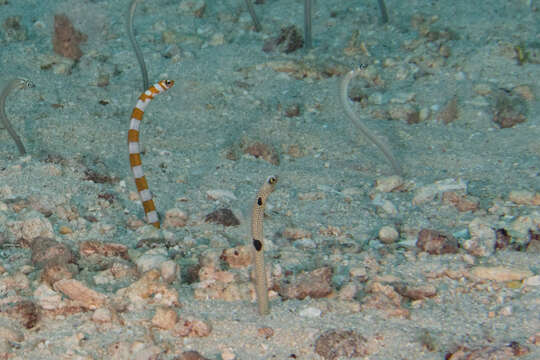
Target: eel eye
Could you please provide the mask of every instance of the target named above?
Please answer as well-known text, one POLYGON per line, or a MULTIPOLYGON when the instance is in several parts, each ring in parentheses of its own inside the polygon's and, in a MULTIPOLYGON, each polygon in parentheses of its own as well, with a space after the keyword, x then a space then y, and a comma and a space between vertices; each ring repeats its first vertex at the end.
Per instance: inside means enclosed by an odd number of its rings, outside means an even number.
POLYGON ((271 185, 275 184, 277 182, 277 178, 274 176, 272 176, 268 178, 268 183, 271 185))

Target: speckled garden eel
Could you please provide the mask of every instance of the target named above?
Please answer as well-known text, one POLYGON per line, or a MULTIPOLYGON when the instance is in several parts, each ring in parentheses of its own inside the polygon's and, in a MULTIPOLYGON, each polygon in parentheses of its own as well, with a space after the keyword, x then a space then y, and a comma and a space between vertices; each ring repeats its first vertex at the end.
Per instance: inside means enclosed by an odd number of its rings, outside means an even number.
POLYGON ((134 178, 136 186, 138 192, 143 206, 147 221, 155 227, 160 229, 160 223, 153 199, 143 172, 140 153, 139 134, 139 127, 143 117, 145 109, 155 96, 171 88, 174 84, 174 80, 162 80, 151 86, 144 92, 140 95, 131 115, 130 127, 128 133, 128 145, 130 165, 134 178))
POLYGON ((274 190, 278 180, 278 176, 269 176, 258 192, 252 209, 251 218, 251 227, 252 243, 254 251, 255 279, 255 285, 258 304, 258 311, 260 315, 265 315, 269 314, 268 288, 266 278, 266 274, 264 262, 263 220, 265 207, 267 198, 274 190))
POLYGON ((353 111, 349 103, 348 94, 348 87, 351 80, 362 72, 368 65, 361 64, 358 68, 347 73, 343 78, 340 84, 339 97, 343 108, 346 114, 353 123, 365 137, 369 139, 384 155, 397 175, 402 175, 402 170, 389 148, 374 135, 353 111))
POLYGON ((5 102, 7 97, 11 91, 17 88, 32 88, 35 86, 33 82, 27 79, 23 78, 16 78, 7 82, 0 95, 0 120, 2 125, 8 132, 14 141, 21 155, 25 155, 26 151, 24 146, 21 140, 13 128, 5 112, 5 102))
POLYGON ((129 9, 127 19, 127 32, 128 36, 133 48, 142 74, 143 80, 143 91, 149 87, 148 73, 146 67, 146 66, 142 52, 137 42, 136 41, 133 29, 133 20, 135 11, 137 4, 142 0, 132 0, 129 9))

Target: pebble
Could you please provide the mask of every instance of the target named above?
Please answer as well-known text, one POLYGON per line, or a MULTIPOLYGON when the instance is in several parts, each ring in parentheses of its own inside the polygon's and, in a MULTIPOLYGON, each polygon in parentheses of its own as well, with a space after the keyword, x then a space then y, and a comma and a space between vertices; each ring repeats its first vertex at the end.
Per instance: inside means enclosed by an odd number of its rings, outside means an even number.
POLYGON ((533 276, 532 272, 528 270, 514 269, 508 268, 501 266, 488 267, 484 266, 475 266, 471 271, 472 275, 478 278, 495 281, 502 282, 518 280, 522 280, 529 277, 533 276))
POLYGON ((470 254, 476 256, 487 256, 491 254, 495 251, 496 234, 487 221, 479 217, 475 218, 469 223, 468 228, 471 238, 463 242, 463 248, 470 254))
POLYGON ((397 93, 390 101, 391 103, 404 104, 409 102, 414 101, 415 97, 416 97, 416 93, 411 92, 409 93, 397 93))
POLYGON ((417 240, 416 246, 420 249, 432 255, 438 255, 458 252, 458 245, 457 240, 450 235, 446 235, 438 231, 430 229, 423 229, 419 232, 417 240))
POLYGON ((394 191, 398 188, 403 185, 404 182, 402 177, 401 177, 397 175, 391 175, 393 176, 389 176, 378 178, 375 182, 375 190, 382 192, 388 193, 389 192, 394 191))
POLYGON ((7 227, 16 239, 23 239, 28 246, 32 241, 38 237, 50 238, 54 238, 54 234, 52 226, 48 219, 44 218, 40 213, 33 211, 28 214, 28 218, 22 221, 13 221, 7 223, 7 227))
POLYGON ((227 348, 221 351, 221 359, 224 360, 235 360, 236 358, 236 356, 232 350, 233 349, 227 348))
POLYGON ((366 338, 354 331, 350 330, 328 330, 318 337, 315 343, 315 352, 323 358, 323 359, 332 360, 339 358, 345 358, 350 359, 358 357, 365 357, 370 354, 370 350, 366 338))
POLYGON ((540 275, 534 275, 536 276, 532 276, 525 279, 523 283, 528 286, 540 286, 540 275))
POLYGON ((186 226, 188 219, 189 218, 187 213, 179 209, 175 208, 166 211, 165 216, 165 218, 163 222, 163 226, 167 228, 177 228, 186 226))
POLYGON ((430 117, 431 113, 430 109, 426 107, 422 108, 421 108, 419 112, 419 120, 422 122, 426 120, 430 117))
POLYGON ((227 190, 217 189, 214 189, 206 191, 206 195, 209 200, 218 200, 222 201, 237 200, 237 199, 233 192, 227 190))
POLYGON ((419 205, 433 200, 435 196, 443 193, 449 191, 462 191, 466 192, 467 186, 463 180, 459 179, 448 178, 443 180, 437 181, 435 183, 423 186, 417 189, 413 198, 412 203, 414 205, 419 205))
POLYGON ((525 205, 540 206, 540 193, 537 192, 535 193, 525 190, 514 190, 509 193, 508 198, 511 201, 519 205, 525 205))
POLYGON ((208 323, 199 319, 189 317, 187 318, 180 318, 173 329, 173 333, 178 336, 185 337, 205 337, 209 336, 212 331, 212 326, 208 323))
POLYGON ((224 226, 235 226, 240 225, 240 221, 238 219, 230 209, 226 208, 222 208, 211 212, 205 216, 204 221, 208 223, 213 223, 220 224, 224 226))
POLYGON ((398 214, 398 210, 396 206, 389 200, 382 200, 377 204, 373 203, 376 205, 380 206, 381 209, 387 214, 391 216, 397 216, 398 214))
POLYGON ((176 280, 181 280, 180 277, 180 270, 178 264, 176 263, 172 260, 167 260, 160 264, 160 270, 161 276, 165 282, 170 283, 174 282, 176 280))
POLYGON ((512 241, 516 243, 523 244, 528 243, 530 235, 528 231, 533 230, 538 226, 535 224, 540 224, 540 215, 537 214, 535 217, 525 215, 523 216, 518 216, 510 225, 507 229, 509 233, 512 237, 512 241))
POLYGON ((312 233, 307 230, 300 228, 294 228, 288 227, 283 230, 282 235, 285 238, 292 241, 301 239, 306 238, 310 238, 312 237, 312 233))
POLYGON ((320 298, 328 296, 332 291, 332 285, 331 281, 332 275, 332 269, 329 267, 323 267, 312 271, 300 273, 292 279, 287 277, 281 284, 279 290, 279 294, 285 299, 299 299, 301 300, 309 296, 312 298, 320 298))
POLYGON ((57 291, 59 291, 69 298, 78 302, 82 306, 87 309, 94 310, 104 305, 106 300, 107 300, 107 296, 87 287, 84 283, 74 279, 64 279, 54 283, 53 288, 57 291))
POLYGON ((178 320, 178 316, 177 312, 173 309, 166 307, 158 307, 151 321, 152 325, 156 326, 161 329, 170 330, 174 328, 178 320))
POLYGON ((397 230, 392 226, 383 226, 379 231, 378 236, 380 241, 385 244, 391 244, 395 242, 399 237, 399 234, 397 230))
POLYGON ((139 271, 143 273, 151 269, 160 269, 162 264, 166 261, 169 260, 167 255, 167 250, 163 248, 154 248, 156 249, 151 249, 145 252, 145 253, 135 260, 135 264, 136 264, 139 271))
POLYGON ((220 259, 224 260, 231 268, 244 268, 251 264, 252 260, 252 255, 251 246, 238 246, 230 249, 225 249, 220 257, 220 259))
POLYGON ((104 307, 96 309, 92 315, 92 321, 96 322, 97 323, 110 323, 112 320, 112 314, 110 310, 104 307))

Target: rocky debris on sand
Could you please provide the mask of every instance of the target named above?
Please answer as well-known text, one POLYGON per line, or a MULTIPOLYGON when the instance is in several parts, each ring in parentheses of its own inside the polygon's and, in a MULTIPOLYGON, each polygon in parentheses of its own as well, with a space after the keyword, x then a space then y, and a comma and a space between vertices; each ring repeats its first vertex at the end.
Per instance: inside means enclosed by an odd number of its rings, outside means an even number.
POLYGON ((350 330, 329 330, 318 337, 315 343, 315 352, 326 360, 334 360, 340 358, 344 358, 363 357, 369 355, 369 352, 366 338, 354 331, 350 330))
POLYGON ((419 232, 417 240, 416 245, 420 250, 427 252, 432 255, 437 255, 454 253, 458 253, 458 245, 457 241, 454 237, 450 235, 446 235, 436 230, 428 229, 423 229, 419 232))

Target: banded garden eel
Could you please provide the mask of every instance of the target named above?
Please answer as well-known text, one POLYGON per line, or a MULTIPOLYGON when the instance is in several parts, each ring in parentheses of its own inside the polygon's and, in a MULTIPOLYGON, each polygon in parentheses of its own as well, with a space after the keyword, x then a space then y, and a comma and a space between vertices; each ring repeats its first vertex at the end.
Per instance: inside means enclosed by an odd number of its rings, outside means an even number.
POLYGON ((264 260, 263 224, 264 212, 267 198, 274 190, 278 180, 278 176, 269 176, 258 192, 252 209, 251 218, 251 226, 252 244, 254 249, 255 281, 255 286, 258 304, 258 311, 260 315, 266 315, 270 313, 268 295, 268 290, 264 260))
POLYGON ((130 127, 128 133, 128 144, 130 165, 134 178, 136 187, 142 203, 146 217, 147 222, 151 224, 156 228, 160 228, 160 223, 153 199, 143 172, 139 146, 139 127, 143 117, 145 109, 155 96, 171 88, 174 84, 174 80, 162 80, 157 83, 149 87, 145 92, 140 95, 131 115, 130 127))

